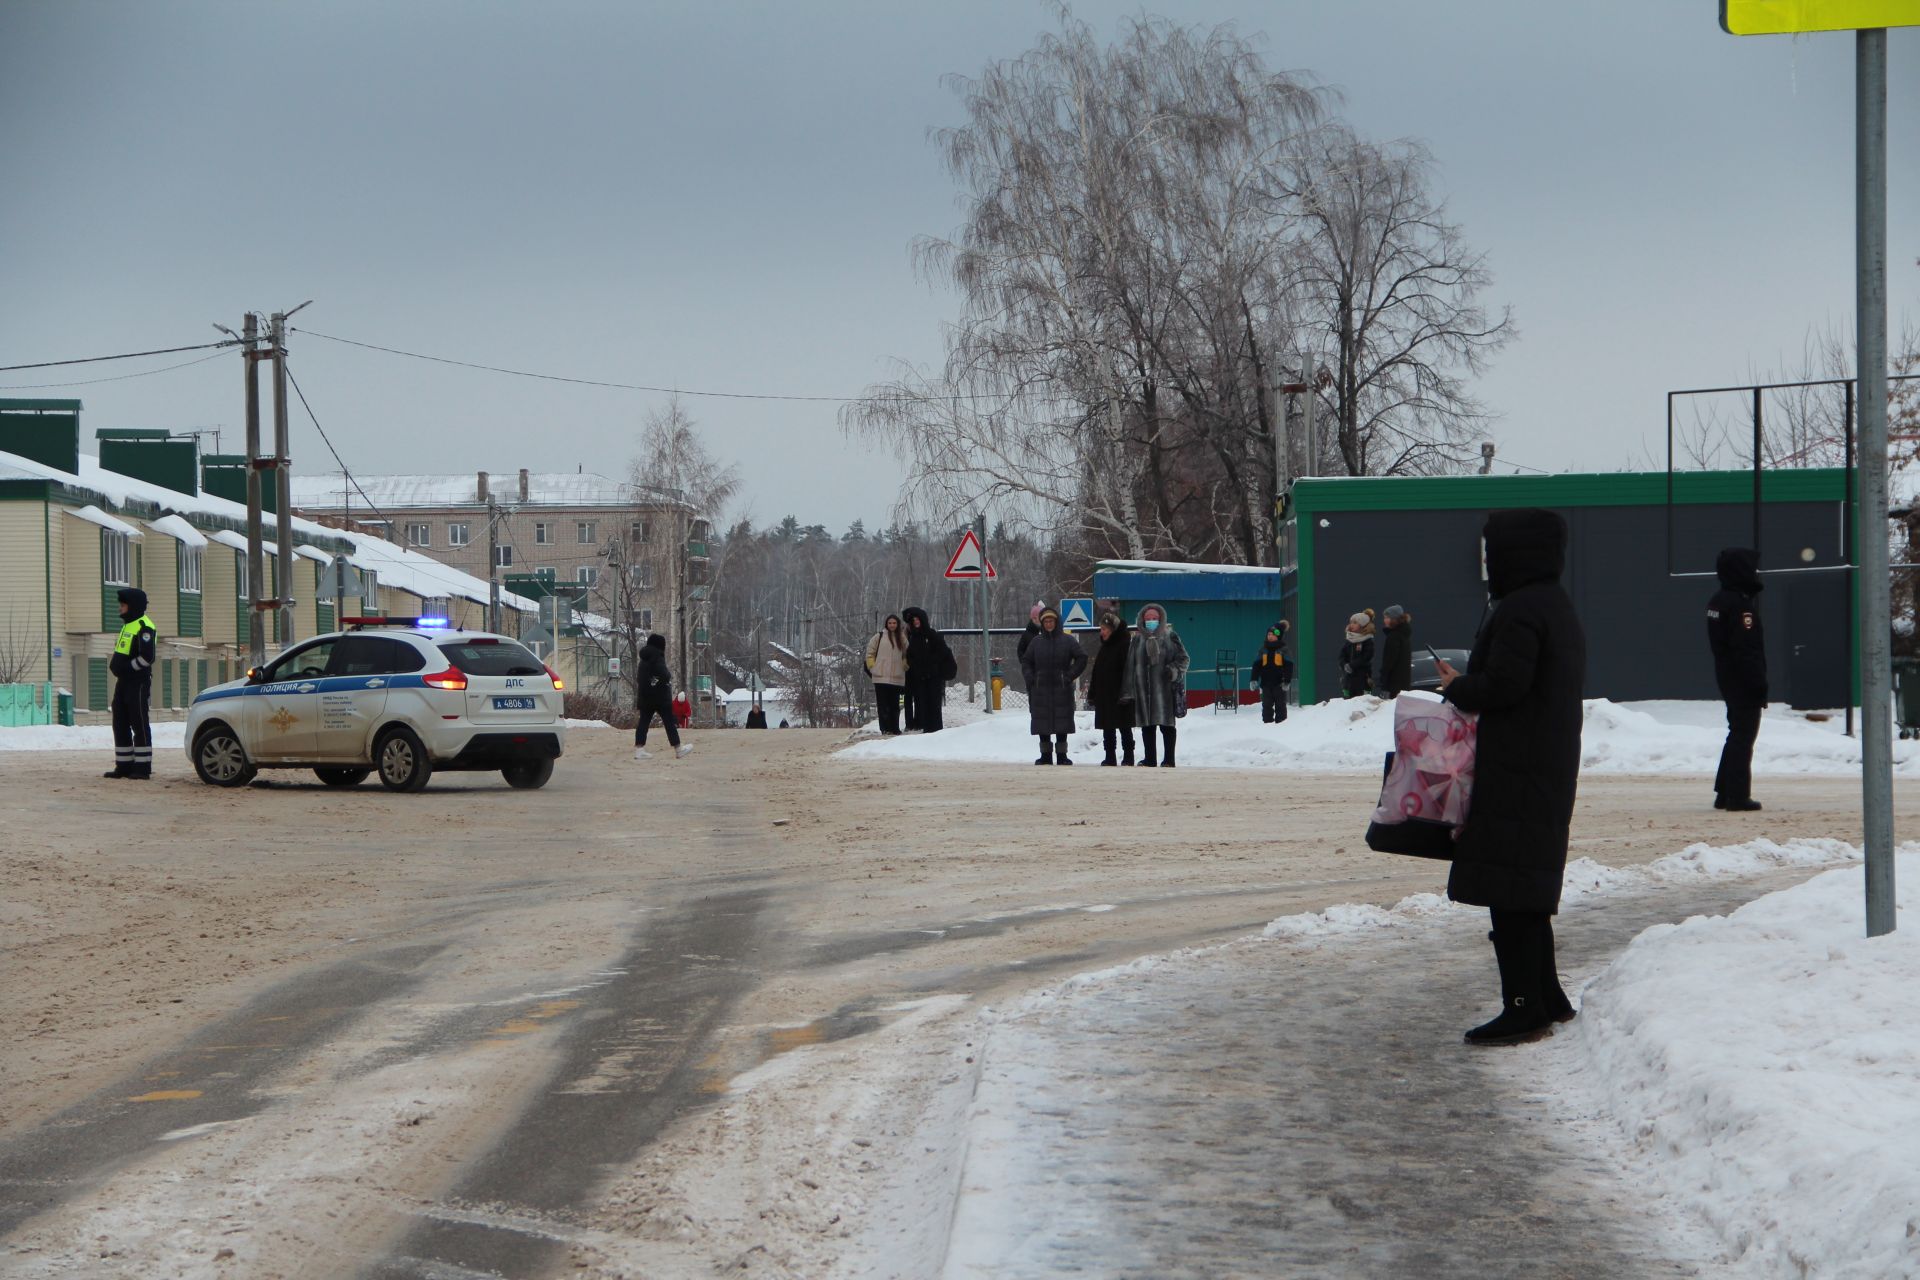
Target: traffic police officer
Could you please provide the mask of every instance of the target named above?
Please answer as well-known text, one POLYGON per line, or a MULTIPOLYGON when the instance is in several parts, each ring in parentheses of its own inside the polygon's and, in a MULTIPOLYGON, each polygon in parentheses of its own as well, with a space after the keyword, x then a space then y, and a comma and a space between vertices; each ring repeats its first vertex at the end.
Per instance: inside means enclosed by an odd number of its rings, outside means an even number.
POLYGON ((148 599, 144 590, 127 586, 118 591, 119 611, 123 624, 116 639, 110 670, 117 680, 112 699, 112 721, 115 744, 115 767, 104 775, 108 778, 150 779, 152 764, 152 744, 149 710, 153 666, 156 660, 157 628, 147 613, 148 599))
POLYGON ((1757 594, 1763 589, 1757 575, 1757 553, 1746 548, 1728 548, 1720 552, 1715 569, 1722 586, 1707 605, 1707 626, 1718 688, 1726 705, 1728 732, 1715 782, 1715 808, 1736 811, 1758 811, 1763 806, 1751 796, 1751 758, 1763 711, 1769 699, 1766 657, 1757 594))

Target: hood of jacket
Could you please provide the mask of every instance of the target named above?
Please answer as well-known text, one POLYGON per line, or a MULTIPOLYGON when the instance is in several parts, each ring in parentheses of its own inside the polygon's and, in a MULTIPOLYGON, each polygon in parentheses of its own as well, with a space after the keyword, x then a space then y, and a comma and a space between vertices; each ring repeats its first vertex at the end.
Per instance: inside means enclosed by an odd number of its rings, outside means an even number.
POLYGON ((1716 574, 1723 587, 1749 595, 1758 593, 1764 588, 1757 575, 1757 552, 1747 548, 1726 548, 1719 553, 1716 563, 1716 574))
POLYGON ((1136 633, 1143 638, 1172 634, 1173 625, 1165 608, 1155 603, 1150 602, 1143 605, 1136 615, 1134 626, 1136 633), (1145 613, 1149 610, 1158 610, 1162 623, 1156 631, 1150 632, 1145 627, 1145 613))
POLYGON ((146 614, 149 603, 147 593, 138 587, 122 587, 117 593, 117 601, 131 605, 131 613, 128 622, 146 614))
POLYGON ((1491 512, 1483 530, 1486 552, 1489 594, 1497 600, 1522 587, 1537 582, 1557 582, 1563 572, 1568 536, 1566 521, 1555 511, 1534 508, 1491 512))
POLYGON ((929 616, 923 608, 916 606, 912 606, 903 609, 901 616, 910 638, 917 632, 913 625, 916 619, 921 623, 918 632, 922 634, 930 634, 934 632, 929 616))
POLYGON ((645 648, 658 651, 664 653, 666 646, 666 640, 663 635, 656 633, 649 635, 644 643, 645 648))

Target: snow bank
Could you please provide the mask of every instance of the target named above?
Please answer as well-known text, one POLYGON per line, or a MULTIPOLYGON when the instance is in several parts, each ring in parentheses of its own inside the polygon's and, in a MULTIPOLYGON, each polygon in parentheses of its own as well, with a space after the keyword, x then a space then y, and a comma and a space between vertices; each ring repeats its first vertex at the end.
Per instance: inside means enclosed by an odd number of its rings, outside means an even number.
POLYGON ((1898 855, 1899 904, 1909 927, 1880 939, 1863 938, 1861 869, 1832 870, 1796 887, 1762 897, 1724 917, 1699 917, 1642 933, 1583 993, 1581 1018, 1556 1039, 1569 1038, 1651 1187, 1665 1203, 1703 1218, 1747 1275, 1877 1277, 1920 1274, 1920 1045, 1920 850, 1898 855))
MULTIPOLYGON (((1255 708, 1234 713, 1195 709, 1178 725, 1178 757, 1181 767, 1276 768, 1325 772, 1378 772, 1392 741, 1392 704, 1374 697, 1296 708, 1282 725, 1263 725, 1255 708)), ((1583 735, 1583 772, 1622 774, 1657 773, 1713 774, 1725 737, 1724 710, 1718 702, 1657 701, 1619 704, 1598 698, 1587 702, 1583 735)), ((965 703, 947 706, 950 727, 941 733, 859 741, 840 752, 843 759, 935 762, 1026 763, 1036 749, 1023 709, 972 718, 965 703)), ((1846 737, 1841 713, 1819 719, 1781 707, 1767 711, 1753 758, 1757 775, 1848 774, 1860 768, 1860 741, 1846 737)), ((1100 734, 1093 729, 1091 713, 1080 713, 1069 747, 1077 762, 1097 763, 1102 753, 1100 734)), ((1920 742, 1894 742, 1895 772, 1920 777, 1920 742)))
MULTIPOLYGON (((110 756, 115 748, 112 731, 109 725, 64 726, 56 725, 0 727, 0 751, 98 751, 110 756)), ((155 750, 178 750, 184 748, 185 722, 157 722, 150 726, 155 750)))

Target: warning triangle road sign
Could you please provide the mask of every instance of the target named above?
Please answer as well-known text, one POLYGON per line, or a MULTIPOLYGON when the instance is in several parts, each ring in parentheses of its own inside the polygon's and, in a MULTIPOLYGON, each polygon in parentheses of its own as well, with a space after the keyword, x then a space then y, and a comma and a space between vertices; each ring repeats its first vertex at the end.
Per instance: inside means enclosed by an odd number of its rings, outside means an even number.
POLYGON ((951 579, 976 579, 981 577, 984 565, 984 576, 990 580, 997 579, 997 573, 990 561, 985 559, 980 541, 972 530, 966 530, 945 571, 944 577, 951 579))

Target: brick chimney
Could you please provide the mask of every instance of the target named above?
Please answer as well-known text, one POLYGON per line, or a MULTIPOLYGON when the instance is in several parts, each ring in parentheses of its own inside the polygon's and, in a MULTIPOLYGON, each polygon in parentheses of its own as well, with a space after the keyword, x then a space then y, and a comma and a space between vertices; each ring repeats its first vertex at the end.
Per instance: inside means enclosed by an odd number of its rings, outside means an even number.
POLYGON ((524 503, 530 501, 530 493, 529 470, 521 467, 518 474, 519 482, 519 500, 524 503))
POLYGON ((489 474, 485 471, 478 471, 477 476, 477 501, 483 504, 489 500, 489 474))

